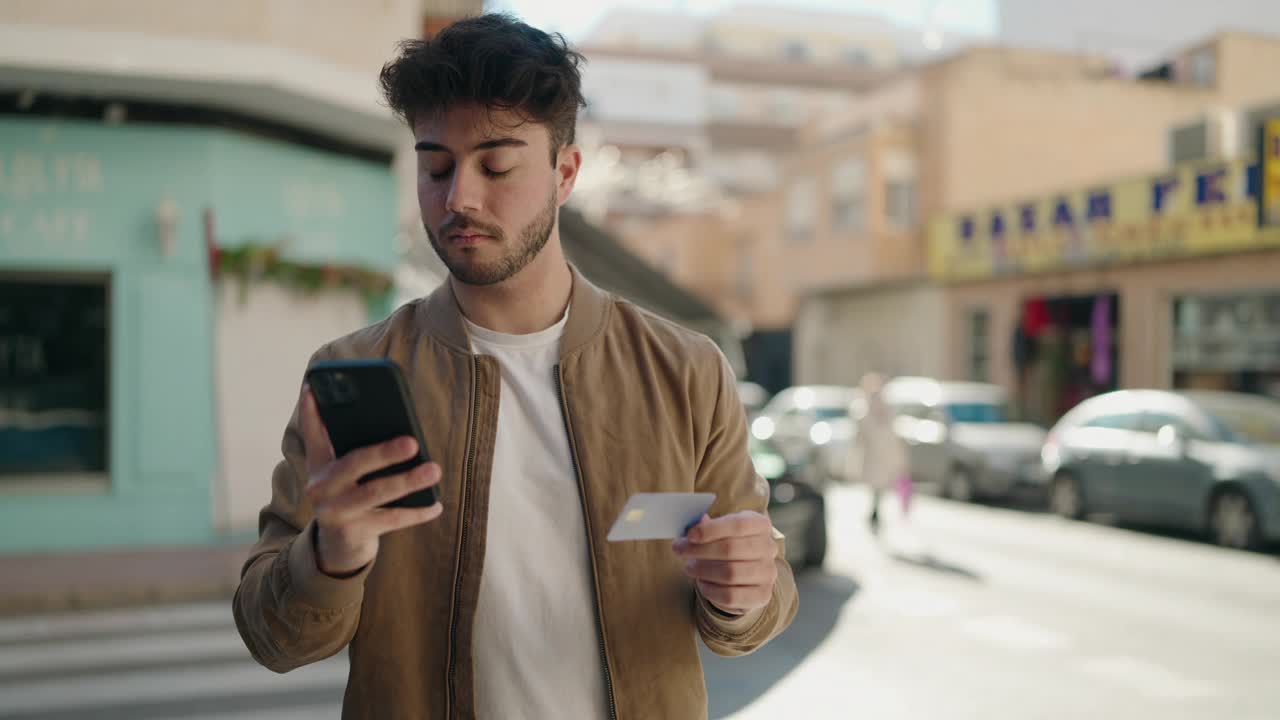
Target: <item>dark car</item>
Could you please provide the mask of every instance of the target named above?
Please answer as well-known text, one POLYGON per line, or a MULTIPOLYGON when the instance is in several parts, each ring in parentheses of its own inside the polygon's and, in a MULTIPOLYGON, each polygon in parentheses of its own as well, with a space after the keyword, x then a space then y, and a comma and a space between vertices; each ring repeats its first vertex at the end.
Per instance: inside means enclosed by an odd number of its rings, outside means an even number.
POLYGON ((1219 545, 1251 549, 1280 539, 1280 403, 1263 397, 1219 392, 1179 392, 1139 390, 1109 393, 1086 401, 1067 414, 1051 431, 1041 454, 1045 472, 1052 479, 1049 497, 1051 510, 1072 519, 1094 512, 1105 512, 1125 521, 1207 533, 1219 545))
POLYGON ((752 438, 750 442, 750 451, 757 473, 768 481, 770 488, 769 514, 775 528, 786 536, 785 544, 786 558, 793 568, 818 568, 824 563, 827 545, 827 532, 825 508, 825 499, 818 486, 809 476, 811 473, 807 465, 787 462, 775 446, 768 441, 752 438))

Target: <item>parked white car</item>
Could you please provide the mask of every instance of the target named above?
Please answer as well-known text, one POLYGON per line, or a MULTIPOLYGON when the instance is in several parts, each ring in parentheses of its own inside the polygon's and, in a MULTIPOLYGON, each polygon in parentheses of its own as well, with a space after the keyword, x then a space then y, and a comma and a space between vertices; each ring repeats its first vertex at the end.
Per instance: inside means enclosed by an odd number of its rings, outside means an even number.
POLYGON ((751 427, 752 435, 760 440, 769 440, 790 463, 812 462, 816 456, 814 450, 847 439, 849 406, 858 391, 851 387, 828 385, 812 385, 787 388, 774 396, 754 420, 751 427))
POLYGON ((939 484, 944 496, 961 501, 1006 497, 1017 487, 1030 487, 1043 492, 1046 482, 1040 461, 1040 452, 1046 436, 1046 430, 1034 424, 1011 421, 1007 408, 1007 393, 999 386, 981 383, 939 381, 927 378, 901 377, 889 381, 884 388, 884 399, 896 411, 895 430, 906 443, 914 480, 939 484))

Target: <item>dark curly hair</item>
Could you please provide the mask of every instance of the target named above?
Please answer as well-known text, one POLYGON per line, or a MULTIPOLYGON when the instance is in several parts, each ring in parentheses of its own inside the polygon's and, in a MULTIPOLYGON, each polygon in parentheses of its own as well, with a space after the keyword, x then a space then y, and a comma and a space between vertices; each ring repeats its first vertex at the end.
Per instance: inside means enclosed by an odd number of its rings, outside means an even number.
POLYGON ((547 125, 551 137, 553 165, 558 149, 574 142, 577 111, 586 104, 581 93, 580 65, 585 58, 570 48, 561 33, 548 34, 507 15, 494 13, 459 20, 427 40, 405 40, 399 44, 397 57, 383 67, 379 77, 383 97, 397 116, 411 126, 421 116, 446 110, 459 102, 474 102, 489 109, 514 112, 523 121, 547 125))

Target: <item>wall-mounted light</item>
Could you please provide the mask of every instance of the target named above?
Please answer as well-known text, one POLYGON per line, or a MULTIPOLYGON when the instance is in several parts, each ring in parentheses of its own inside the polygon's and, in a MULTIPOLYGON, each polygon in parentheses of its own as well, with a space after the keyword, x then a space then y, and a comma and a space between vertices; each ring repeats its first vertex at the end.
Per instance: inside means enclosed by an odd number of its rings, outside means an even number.
POLYGON ((155 208, 155 218, 157 241, 161 255, 167 258, 172 256, 176 249, 176 236, 178 216, 178 209, 172 198, 165 196, 155 208))
POLYGON ((106 124, 116 125, 125 123, 127 116, 127 108, 125 104, 118 102, 111 102, 106 105, 104 109, 103 119, 106 124))

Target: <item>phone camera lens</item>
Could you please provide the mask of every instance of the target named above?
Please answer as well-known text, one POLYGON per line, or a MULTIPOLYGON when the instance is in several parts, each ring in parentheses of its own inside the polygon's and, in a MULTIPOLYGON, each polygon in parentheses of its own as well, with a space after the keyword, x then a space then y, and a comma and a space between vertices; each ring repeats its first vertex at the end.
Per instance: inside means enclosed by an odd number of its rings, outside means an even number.
POLYGON ((338 404, 346 404, 355 400, 356 396, 355 385, 347 375, 343 373, 335 373, 332 378, 331 389, 334 402, 338 404))
POLYGON ((313 376, 311 383, 311 389, 318 403, 325 405, 329 405, 333 404, 333 395, 332 380, 329 375, 323 373, 319 373, 313 376))

